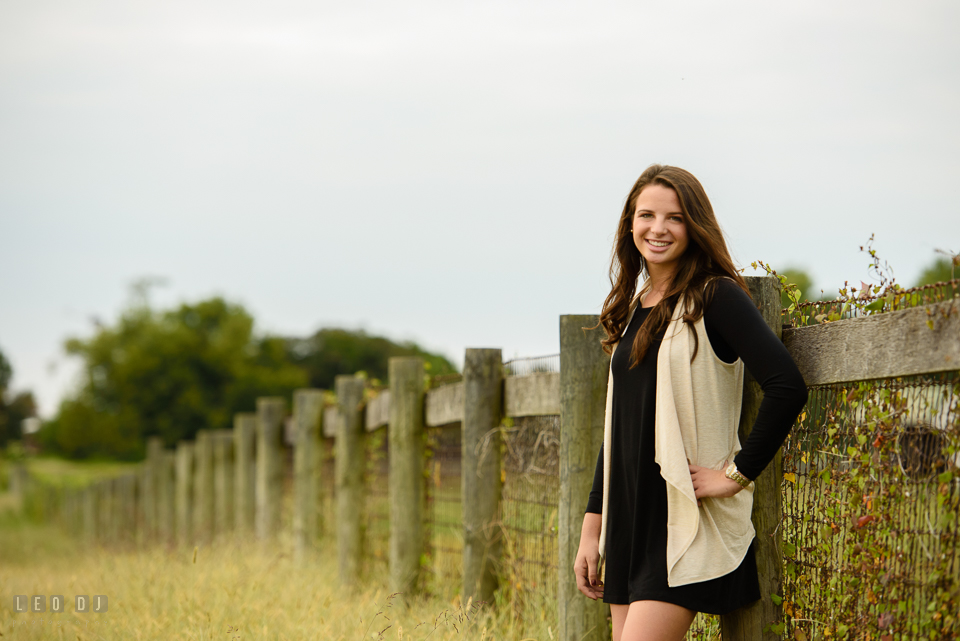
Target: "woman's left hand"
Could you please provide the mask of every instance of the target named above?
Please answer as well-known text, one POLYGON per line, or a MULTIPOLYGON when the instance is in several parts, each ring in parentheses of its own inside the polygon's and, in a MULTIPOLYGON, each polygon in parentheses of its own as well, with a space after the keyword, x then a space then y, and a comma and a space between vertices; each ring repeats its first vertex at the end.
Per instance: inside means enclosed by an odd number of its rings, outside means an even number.
MULTIPOLYGON (((723 470, 715 470, 690 464, 689 468, 698 504, 701 505, 700 498, 725 498, 733 496, 743 489, 738 483, 726 477, 723 470)), ((726 462, 723 467, 726 468, 726 462)))

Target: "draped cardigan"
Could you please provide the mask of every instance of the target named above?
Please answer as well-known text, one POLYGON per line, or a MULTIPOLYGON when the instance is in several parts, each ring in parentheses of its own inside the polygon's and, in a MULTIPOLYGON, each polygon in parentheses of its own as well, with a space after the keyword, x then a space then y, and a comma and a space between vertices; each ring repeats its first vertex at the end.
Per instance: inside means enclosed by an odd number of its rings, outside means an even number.
MULTIPOLYGON (((751 517, 754 483, 732 497, 702 499, 698 508, 688 463, 720 471, 732 460, 741 449, 738 436, 743 384, 743 363, 739 358, 733 363, 725 363, 712 350, 702 316, 691 328, 682 321, 685 302, 681 297, 667 326, 657 357, 655 431, 655 460, 666 483, 667 501, 667 585, 673 587, 709 580, 728 574, 740 565, 755 535, 751 517), (698 349, 694 358, 693 330, 698 334, 698 349)), ((600 553, 603 568, 608 560, 605 554, 611 466, 613 378, 612 368, 608 377, 604 430, 603 494, 601 522, 600 553)), ((626 329, 639 301, 639 296, 633 303, 626 329)))

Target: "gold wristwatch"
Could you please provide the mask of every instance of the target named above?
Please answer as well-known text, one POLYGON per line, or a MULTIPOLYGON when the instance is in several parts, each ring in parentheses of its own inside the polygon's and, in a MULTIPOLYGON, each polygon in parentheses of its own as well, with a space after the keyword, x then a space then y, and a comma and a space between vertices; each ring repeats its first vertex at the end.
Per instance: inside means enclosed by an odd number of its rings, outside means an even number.
POLYGON ((738 483, 741 487, 745 488, 752 482, 748 479, 741 473, 738 470, 735 463, 731 463, 725 470, 725 477, 738 483))

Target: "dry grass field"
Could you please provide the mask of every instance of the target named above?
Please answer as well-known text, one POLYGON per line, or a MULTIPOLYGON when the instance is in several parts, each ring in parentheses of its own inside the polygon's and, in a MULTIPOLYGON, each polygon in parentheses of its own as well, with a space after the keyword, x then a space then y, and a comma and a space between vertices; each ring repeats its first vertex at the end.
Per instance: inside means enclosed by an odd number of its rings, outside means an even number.
MULTIPOLYGON (((9 510, 0 516, 0 634, 3 641, 16 639, 97 640, 341 640, 502 639, 507 640, 552 639, 556 636, 555 610, 551 603, 538 607, 526 593, 522 606, 509 594, 498 596, 499 604, 464 605, 456 598, 422 597, 406 602, 403 595, 389 595, 383 573, 366 578, 361 587, 351 590, 339 588, 334 551, 328 547, 303 563, 296 563, 284 538, 270 546, 257 543, 221 542, 197 549, 108 550, 84 547, 59 530, 25 521, 9 510), (66 613, 15 613, 14 595, 46 595, 48 611, 52 594, 66 597, 66 613), (109 606, 104 614, 74 612, 75 595, 107 595, 109 606)), ((456 593, 455 586, 448 586, 447 594, 456 593)))

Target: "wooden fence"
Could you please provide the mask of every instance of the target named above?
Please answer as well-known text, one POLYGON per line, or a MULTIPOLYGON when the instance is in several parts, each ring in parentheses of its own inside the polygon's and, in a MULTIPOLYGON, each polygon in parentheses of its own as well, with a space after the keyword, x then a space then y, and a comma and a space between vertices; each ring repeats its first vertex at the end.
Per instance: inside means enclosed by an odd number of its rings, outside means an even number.
MULTIPOLYGON (((462 524, 457 527, 461 597, 490 602, 505 580, 510 559, 523 551, 504 522, 504 483, 511 484, 503 459, 508 426, 527 417, 559 417, 558 461, 551 499, 542 503, 540 534, 553 550, 542 564, 554 585, 538 587, 556 598, 558 638, 567 641, 609 638, 607 612, 602 603, 590 601, 577 591, 572 570, 583 513, 601 441, 609 359, 600 348, 596 316, 574 315, 560 317, 560 371, 505 377, 500 349, 467 349, 462 381, 427 390, 423 361, 416 357, 390 359, 388 390, 366 390, 363 378, 339 375, 334 390, 298 390, 288 419, 286 398, 259 398, 255 413, 237 414, 232 430, 201 431, 193 442, 179 442, 174 450, 165 450, 158 439, 151 439, 140 472, 58 495, 33 483, 15 466, 16 488, 39 497, 40 515, 101 544, 205 545, 228 536, 272 540, 283 527, 292 530, 296 557, 307 561, 325 534, 337 541, 339 581, 346 586, 356 583, 370 554, 372 498, 378 490, 386 498, 385 529, 389 590, 412 594, 429 586, 432 569, 422 564, 424 557, 436 562, 444 545, 439 534, 452 528, 434 517, 445 468, 437 458, 435 436, 442 430, 459 432, 459 499, 462 524), (371 482, 371 448, 385 451, 387 475, 371 482), (290 517, 284 523, 283 497, 290 499, 290 517)), ((954 299, 937 305, 783 331, 783 339, 809 385, 960 370, 960 304, 954 299)), ((724 639, 774 639, 783 631, 772 625, 783 620, 783 473, 780 455, 756 481, 754 514, 763 599, 719 621, 724 639)), ((747 278, 754 299, 771 328, 781 336, 780 293, 774 278, 747 278)), ((745 384, 740 438, 745 438, 763 394, 749 375, 745 384)))

